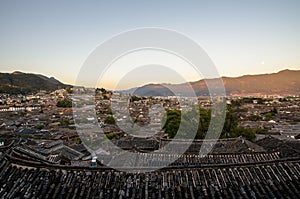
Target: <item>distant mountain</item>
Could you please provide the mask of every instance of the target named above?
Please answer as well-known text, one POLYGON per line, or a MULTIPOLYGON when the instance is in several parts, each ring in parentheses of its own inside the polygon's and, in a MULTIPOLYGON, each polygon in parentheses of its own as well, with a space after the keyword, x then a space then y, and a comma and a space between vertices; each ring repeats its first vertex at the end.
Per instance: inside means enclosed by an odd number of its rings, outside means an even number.
POLYGON ((244 94, 253 95, 270 95, 274 94, 285 95, 300 95, 300 70, 284 70, 277 73, 257 75, 246 75, 241 77, 235 78, 222 78, 226 89, 231 95, 246 95, 244 94))
POLYGON ((135 89, 134 94, 137 94, 141 96, 171 96, 175 94, 171 91, 171 90, 167 88, 165 84, 164 85, 156 84, 149 84, 135 89))
POLYGON ((57 80, 53 77, 48 77, 38 74, 25 73, 17 71, 16 72, 10 73, 0 73, 0 93, 19 94, 25 94, 37 92, 41 90, 52 91, 56 90, 56 89, 68 87, 68 85, 66 85, 57 80))
POLYGON ((139 88, 140 87, 135 87, 125 90, 116 90, 116 92, 120 92, 126 94, 131 94, 135 92, 135 90, 139 88))
MULTIPOLYGON (((252 75, 246 75, 239 77, 222 77, 226 92, 227 95, 242 96, 246 96, 253 95, 251 96, 268 95, 300 95, 300 70, 284 70, 277 73, 268 74, 252 75)), ((199 81, 180 84, 150 84, 134 89, 134 94, 142 96, 171 96, 175 94, 171 91, 176 91, 176 95, 187 96, 192 96, 191 89, 188 89, 188 87, 192 87, 197 96, 205 96, 209 94, 205 81, 214 81, 214 79, 207 79, 205 80, 199 80, 199 81)))

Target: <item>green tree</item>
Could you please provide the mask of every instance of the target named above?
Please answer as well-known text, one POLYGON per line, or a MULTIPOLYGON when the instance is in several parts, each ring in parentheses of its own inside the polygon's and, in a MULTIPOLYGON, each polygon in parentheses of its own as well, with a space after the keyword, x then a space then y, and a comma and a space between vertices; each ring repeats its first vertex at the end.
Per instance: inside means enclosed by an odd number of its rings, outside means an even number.
POLYGON ((168 136, 170 138, 174 138, 176 135, 179 129, 180 124, 182 124, 180 131, 180 135, 184 137, 196 129, 197 129, 197 132, 195 138, 198 139, 203 139, 205 136, 205 134, 208 130, 211 117, 211 110, 203 109, 204 108, 199 108, 198 112, 194 109, 183 114, 178 110, 167 110, 166 116, 163 123, 165 124, 163 128, 163 129, 168 136))
POLYGON ((113 138, 117 139, 120 137, 116 134, 118 133, 112 132, 110 133, 105 134, 106 137, 110 140, 115 139, 113 138))
POLYGON ((208 131, 209 126, 211 118, 211 110, 204 109, 200 107, 199 108, 199 116, 200 114, 198 129, 196 136, 196 139, 204 139, 207 131, 208 131))
POLYGON ((242 136, 246 138, 246 139, 251 141, 254 142, 256 137, 255 133, 257 133, 254 131, 256 130, 248 127, 240 127, 236 129, 236 132, 237 136, 242 136))
POLYGON ((115 120, 113 116, 110 115, 105 118, 104 123, 109 124, 115 124, 115 120))
POLYGON ((270 118, 274 115, 272 113, 268 112, 269 113, 265 113, 264 116, 266 118, 270 118))
MULTIPOLYGON (((198 125, 197 132, 195 139, 204 139, 209 128, 211 117, 211 110, 198 107, 198 112, 194 109, 183 114, 178 110, 167 110, 166 116, 164 119, 164 124, 163 129, 170 139, 175 137, 181 123, 183 124, 181 127, 182 132, 180 133, 186 134, 191 133, 192 129, 193 129, 194 125, 198 125)), ((226 116, 222 132, 221 133, 221 138, 227 138, 231 137, 232 138, 242 136, 249 140, 254 141, 255 137, 256 129, 238 127, 238 118, 231 106, 227 106, 226 116)))
POLYGON ((221 133, 221 138, 232 137, 230 136, 234 135, 234 131, 235 131, 238 125, 238 118, 236 114, 234 112, 231 106, 227 106, 226 115, 224 124, 223 129, 221 133))
POLYGON ((277 108, 274 107, 273 109, 267 112, 263 113, 264 117, 266 118, 270 118, 276 115, 278 112, 277 108))
POLYGON ((268 134, 268 130, 264 128, 257 128, 256 130, 256 134, 264 134, 264 135, 268 134))
POLYGON ((174 138, 179 128, 181 119, 181 111, 177 110, 167 110, 166 113, 166 118, 163 119, 166 121, 162 123, 164 123, 163 129, 168 136, 170 138, 174 138))
POLYGON ((72 101, 70 100, 65 99, 63 100, 58 101, 56 106, 58 107, 65 108, 71 108, 72 106, 72 101))

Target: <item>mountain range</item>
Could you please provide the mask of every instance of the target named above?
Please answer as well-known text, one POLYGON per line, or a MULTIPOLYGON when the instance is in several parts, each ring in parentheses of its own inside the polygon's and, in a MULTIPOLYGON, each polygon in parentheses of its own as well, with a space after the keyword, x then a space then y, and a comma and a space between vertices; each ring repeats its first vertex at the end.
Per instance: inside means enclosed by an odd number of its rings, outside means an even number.
POLYGON ((41 90, 49 91, 53 91, 57 89, 68 87, 69 85, 64 84, 62 83, 58 80, 53 77, 47 77, 43 75, 37 74, 18 72, 20 71, 16 71, 12 73, 0 73, 0 93, 17 94, 26 94, 38 92, 41 90))
MULTIPOLYGON (((246 75, 238 77, 221 77, 226 91, 226 95, 237 96, 247 96, 276 95, 300 95, 300 70, 283 70, 276 73, 268 74, 250 75, 246 75)), ((186 96, 193 96, 190 89, 187 88, 191 86, 197 96, 205 96, 209 95, 209 93, 206 84, 207 81, 213 81, 216 79, 203 79, 198 81, 179 84, 148 84, 134 89, 130 89, 123 92, 131 93, 142 96, 170 96, 174 95, 174 91, 177 95, 186 96)))
MULTIPOLYGON (((253 75, 246 75, 238 77, 221 77, 226 91, 226 95, 239 96, 246 96, 253 95, 251 96, 268 95, 300 95, 300 70, 283 70, 276 73, 253 75)), ((0 73, 0 93, 19 94, 25 94, 37 92, 41 90, 51 91, 62 88, 71 87, 63 83, 53 77, 48 77, 39 74, 25 73, 17 71, 12 73, 0 73)), ((186 89, 191 86, 197 96, 205 96, 209 95, 208 88, 207 90, 206 82, 210 81, 214 81, 214 79, 203 79, 198 81, 179 84, 148 84, 143 86, 121 91, 119 92, 134 94, 141 96, 170 96, 175 95, 172 91, 175 91, 176 95, 186 96, 194 96, 190 89, 186 89)))

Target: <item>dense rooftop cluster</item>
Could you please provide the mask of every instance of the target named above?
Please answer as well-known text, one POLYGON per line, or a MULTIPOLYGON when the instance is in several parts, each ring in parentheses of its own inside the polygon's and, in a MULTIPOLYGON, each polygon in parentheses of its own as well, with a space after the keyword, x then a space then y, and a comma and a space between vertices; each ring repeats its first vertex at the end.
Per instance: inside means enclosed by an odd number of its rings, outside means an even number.
MULTIPOLYGON (((176 110, 186 107, 173 98, 146 98, 132 97, 129 106, 129 117, 140 125, 149 125, 149 132, 143 132, 146 138, 126 134, 115 124, 130 119, 114 113, 110 106, 115 100, 126 103, 126 96, 98 89, 95 97, 96 119, 87 114, 79 122, 90 128, 89 124, 99 122, 99 126, 104 132, 93 132, 88 135, 88 140, 81 140, 75 127, 69 92, 62 90, 47 94, 43 92, 34 95, 22 96, 0 95, 0 103, 0 141, 0 198, 135 198, 297 198, 300 194, 300 142, 297 138, 299 131, 299 97, 281 98, 246 98, 232 97, 227 99, 227 104, 234 108, 239 118, 239 126, 246 126, 264 129, 254 142, 247 140, 243 137, 231 138, 217 140, 195 140, 190 143, 186 140, 175 139, 171 140, 162 130, 153 136, 150 131, 160 126, 163 115, 155 105, 156 103, 169 110, 176 110), (86 148, 85 141, 97 141, 98 137, 106 135, 107 139, 99 144, 100 148, 96 158, 94 153, 86 148), (205 144, 214 145, 209 154, 205 155, 198 153, 205 144), (181 149, 189 145, 185 153, 181 155, 181 149), (114 147, 120 147, 124 152, 114 151, 114 147), (109 138, 115 146, 109 148, 109 138), (127 152, 135 153, 135 156, 128 156, 127 152), (151 111, 154 116, 151 121, 149 115, 151 111), (157 151, 165 146, 165 151, 157 151)), ((211 101, 207 98, 198 98, 199 104, 206 109, 211 108, 211 101)), ((82 110, 91 104, 77 104, 82 110)), ((188 103, 190 99, 182 98, 183 102, 188 103)))
POLYGON ((300 184, 299 180, 300 176, 300 160, 251 165, 237 166, 211 167, 188 169, 159 170, 154 172, 128 173, 110 170, 101 171, 77 170, 42 168, 37 168, 17 166, 6 160, 2 160, 0 166, 0 180, 1 184, 0 191, 1 196, 8 199, 13 198, 296 198, 299 196, 300 184))
MULTIPOLYGON (((126 162, 125 171, 114 170, 98 162, 98 167, 91 167, 91 160, 82 160, 80 153, 81 147, 69 149, 69 153, 74 155, 70 162, 63 165, 58 163, 53 155, 64 146, 62 141, 55 141, 44 143, 40 146, 28 141, 13 139, 8 137, 4 146, 0 147, 0 197, 5 198, 298 198, 300 185, 300 157, 299 144, 285 140, 284 141, 271 137, 267 137, 255 143, 251 143, 241 138, 223 140, 219 140, 211 153, 205 156, 197 154, 195 150, 202 146, 204 141, 195 141, 190 149, 184 155, 178 155, 173 147, 177 148, 184 144, 185 140, 178 140, 169 149, 174 153, 148 153, 136 152, 135 159, 128 159, 125 154, 120 154, 121 162, 126 162), (169 162, 173 157, 177 160, 163 168, 159 167, 169 162), (144 167, 135 164, 137 159, 142 160, 144 167), (291 150, 295 153, 283 153, 284 149, 291 150), (149 168, 159 169, 154 171, 148 171, 149 168), (281 149, 282 144, 289 147, 281 149), (276 144, 264 145, 271 142, 276 144), (228 150, 232 146, 232 153, 228 150), (227 148, 227 151, 219 152, 227 148), (248 150, 244 151, 246 145, 248 150)), ((161 140, 160 146, 169 140, 161 140)), ((138 149, 134 147, 127 150, 134 151, 138 149)), ((123 170, 125 165, 120 165, 123 170)))
POLYGON ((246 98, 238 97, 233 97, 229 102, 233 106, 237 107, 237 111, 236 111, 239 116, 241 126, 248 126, 254 128, 260 128, 265 130, 260 132, 263 134, 267 133, 283 138, 290 137, 294 137, 300 134, 299 117, 300 119, 300 97, 291 97, 275 96, 277 97, 267 98, 250 97, 246 98))

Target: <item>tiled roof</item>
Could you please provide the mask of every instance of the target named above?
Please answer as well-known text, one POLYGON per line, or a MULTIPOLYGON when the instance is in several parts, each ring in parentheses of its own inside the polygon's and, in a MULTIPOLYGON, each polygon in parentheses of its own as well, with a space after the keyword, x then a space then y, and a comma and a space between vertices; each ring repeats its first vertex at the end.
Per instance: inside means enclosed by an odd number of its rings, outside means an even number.
POLYGON ((13 166, 9 161, 5 160, 0 162, 0 196, 5 199, 20 198, 41 198, 45 199, 50 198, 297 198, 300 194, 300 161, 291 161, 243 166, 229 166, 221 168, 216 167, 188 169, 178 169, 141 173, 128 173, 110 170, 100 171, 66 170, 62 171, 47 169, 37 169, 13 166))

